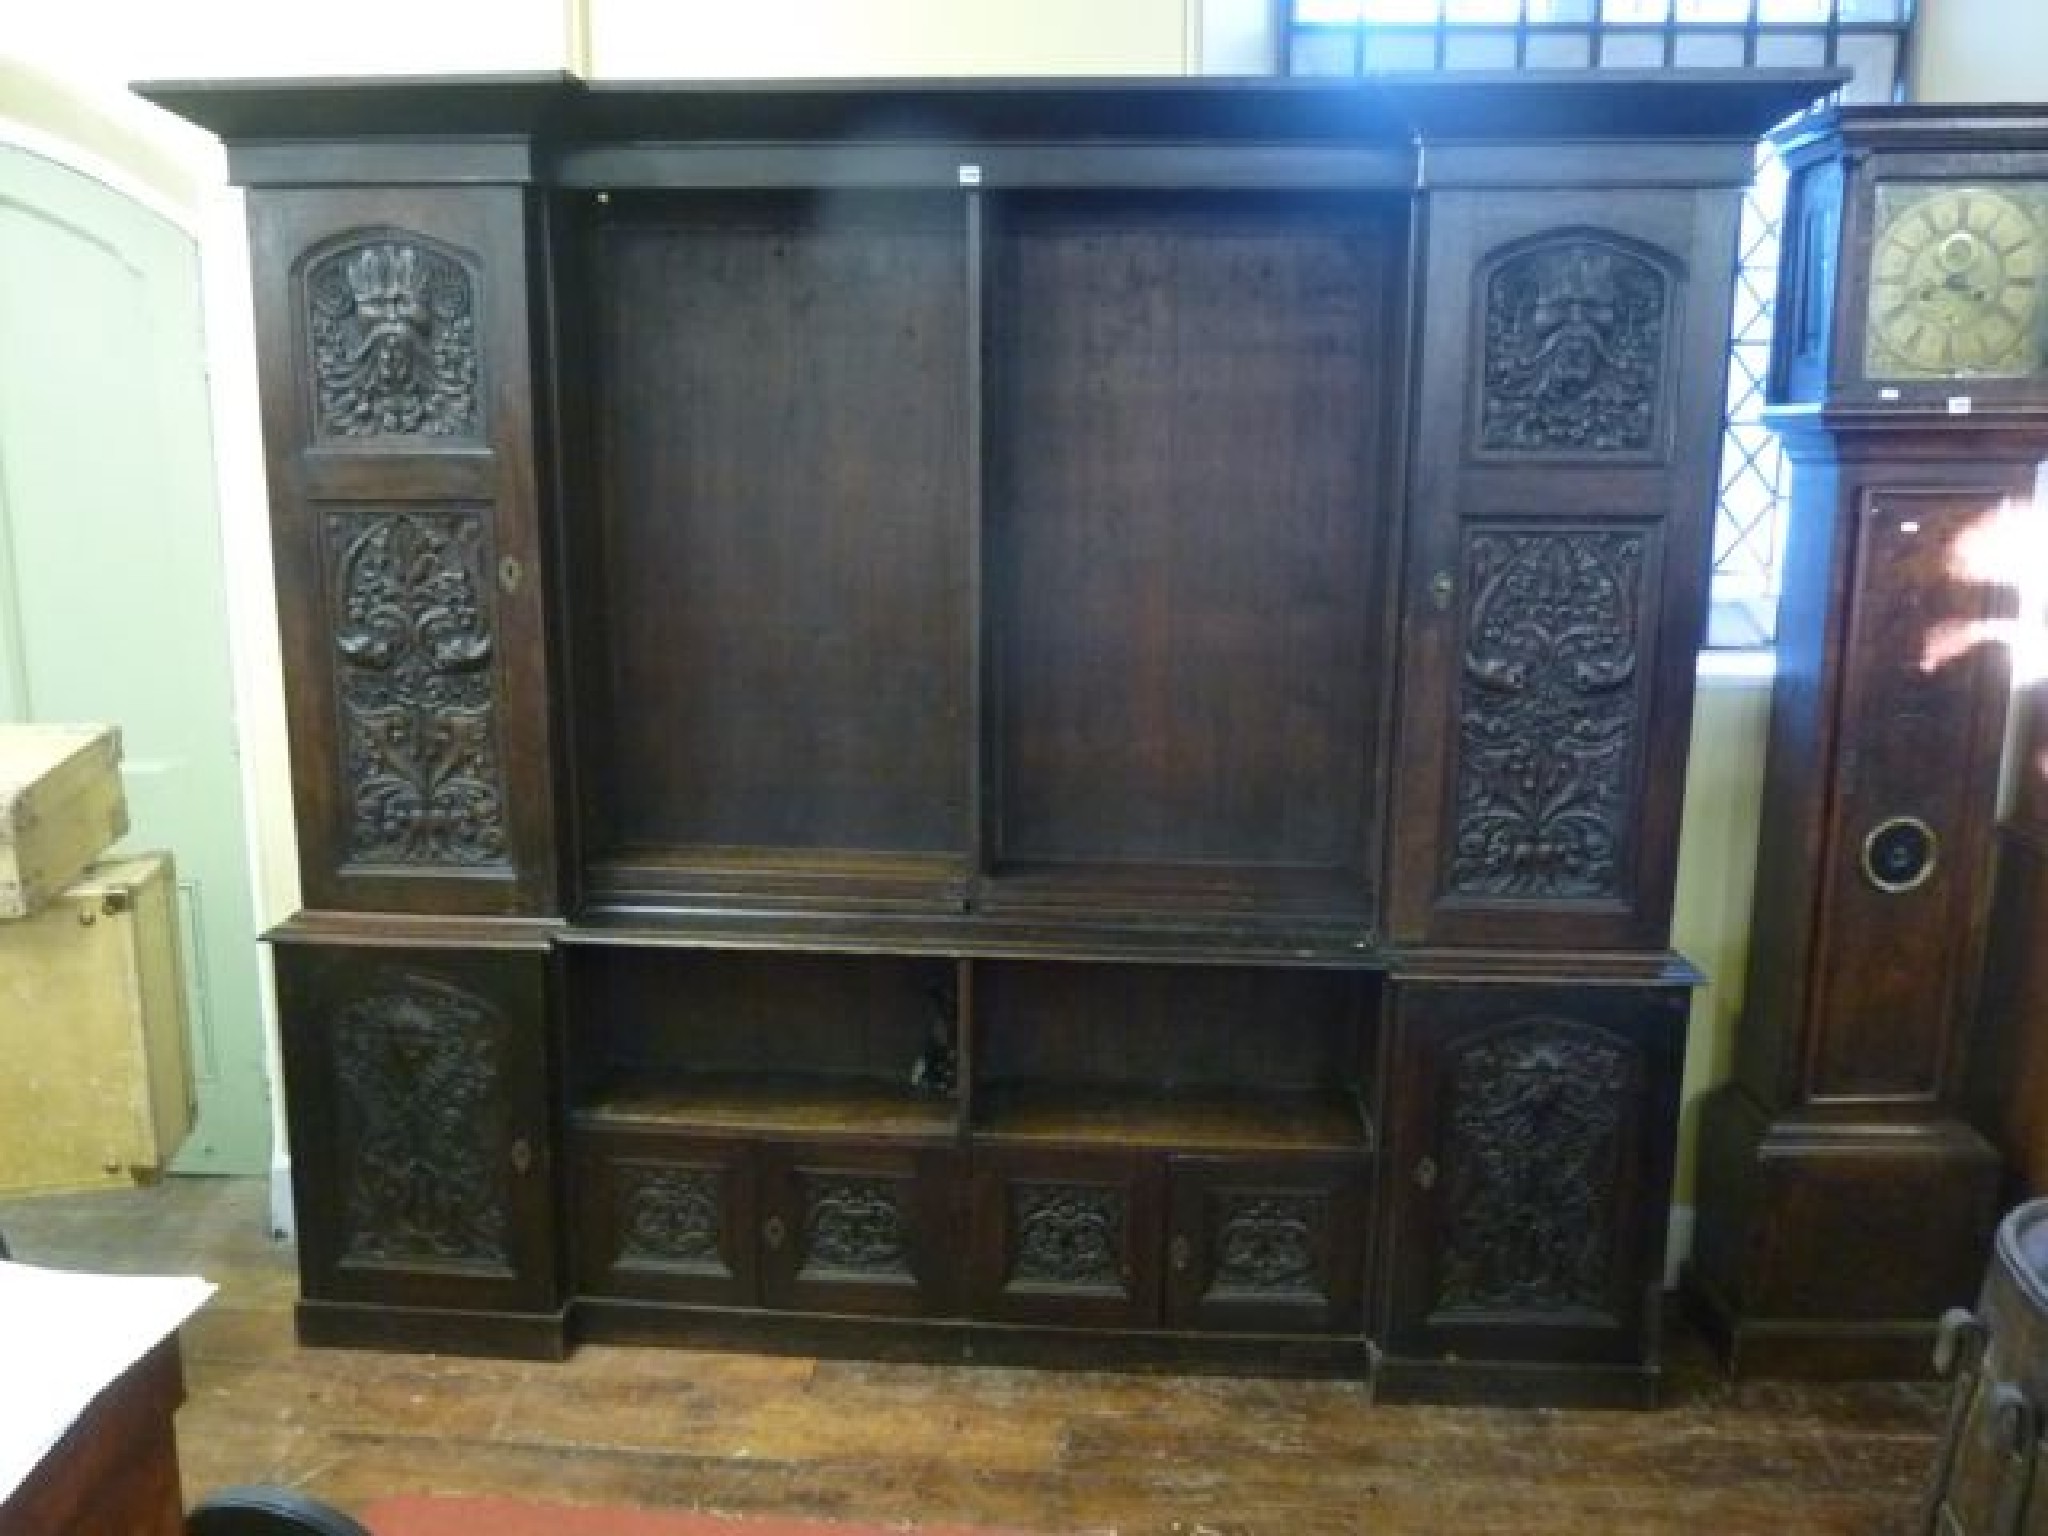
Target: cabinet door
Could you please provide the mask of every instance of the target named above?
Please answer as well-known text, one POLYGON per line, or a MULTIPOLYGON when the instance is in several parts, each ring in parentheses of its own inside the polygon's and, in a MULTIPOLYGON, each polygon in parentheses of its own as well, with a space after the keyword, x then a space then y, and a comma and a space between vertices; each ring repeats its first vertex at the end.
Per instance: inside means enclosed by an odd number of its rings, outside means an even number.
POLYGON ((536 430, 530 245, 536 217, 525 188, 476 184, 459 187, 264 187, 249 193, 255 307, 302 884, 309 908, 538 916, 557 910, 552 738, 536 430))
MULTIPOLYGON (((1850 568, 1829 619, 1829 642, 1839 647, 1834 719, 1817 722, 1822 741, 1832 743, 1833 778, 1823 782, 1819 838, 1772 817, 1766 823, 1790 834, 1782 844, 1765 844, 1789 891, 1812 885, 1810 906, 1783 919, 1789 955, 1810 955, 1803 978, 1808 1033, 1801 1090, 1809 1101, 1852 1105, 1865 1114, 1878 1102, 1937 1103, 1950 1093, 1977 972, 2011 676, 2007 646, 1986 641, 2012 620, 2014 593, 1994 579, 1959 579, 1957 572, 1995 523, 2010 486, 1954 489, 1876 483, 1836 515, 1850 568)), ((1802 740, 1800 755, 1829 760, 1802 740)), ((1791 988, 1771 977, 1774 999, 1791 988)), ((1800 1006, 1794 990, 1786 1014, 1800 1006)))
POLYGON ((718 1305, 753 1305, 758 1299, 755 1240, 757 1203, 754 1153, 746 1142, 668 1132, 605 1128, 580 1130, 575 1178, 577 1275, 579 1290, 590 1295, 718 1305))
POLYGON ((762 1260, 763 1297, 769 1305, 800 1310, 898 1315, 958 1315, 964 1264, 961 1256, 957 1160, 950 1151, 819 1144, 763 1147, 762 1260))
POLYGON ((1133 1152, 999 1149, 978 1152, 973 1181, 972 1303, 976 1317, 1085 1326, 1151 1326, 1159 1317, 1160 1176, 1157 1157, 1133 1152))
POLYGON ((280 948, 276 962, 304 1296, 311 1300, 506 1312, 549 1310, 558 1305, 548 1082, 551 1055, 548 967, 545 952, 386 949, 292 945, 280 948))
POLYGON ((1364 1169, 1360 1160, 1250 1159, 1239 1157, 1178 1156, 1169 1165, 1170 1216, 1167 1255, 1166 1320, 1171 1326, 1273 1332, 1354 1332, 1358 1327, 1365 1216, 1364 1169))
POLYGON ((1389 1133, 1382 1339, 1396 1356, 1640 1364, 1653 1355, 1688 997, 1684 987, 1444 984, 1397 987, 1389 1133))
POLYGON ((1389 934, 1399 942, 1513 948, 1648 948, 1667 942, 1722 411, 1735 198, 1723 188, 1503 189, 1469 183, 1449 164, 1430 196, 1422 280, 1431 295, 1415 366, 1416 443, 1407 518, 1396 770, 1389 813, 1389 934))

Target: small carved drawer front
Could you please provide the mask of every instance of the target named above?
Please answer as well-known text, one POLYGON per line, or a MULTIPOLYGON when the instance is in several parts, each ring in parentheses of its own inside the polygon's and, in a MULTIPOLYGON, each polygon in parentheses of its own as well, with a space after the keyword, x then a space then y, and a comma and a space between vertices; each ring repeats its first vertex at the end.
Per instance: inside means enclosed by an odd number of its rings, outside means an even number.
POLYGON ((302 1280, 308 1299, 492 1311, 546 1310, 557 1304, 547 1089, 547 967, 544 953, 319 947, 297 942, 280 945, 276 967, 291 1122, 302 1280))
POLYGON ((769 1305, 799 1310, 933 1316, 958 1315, 962 1292, 960 1188, 957 1158, 948 1150, 917 1151, 824 1144, 768 1145, 761 1149, 763 1202, 760 1229, 764 1298, 769 1305))
POLYGON ((1388 1110, 1384 1336, 1390 1354, 1412 1358, 1554 1359, 1569 1338, 1576 1357, 1632 1366, 1652 1359, 1689 993, 1684 986, 1402 984, 1395 987, 1395 1091, 1388 1110))
POLYGON ((1169 1163, 1169 1221, 1166 1251, 1166 1319, 1169 1326, 1270 1332, 1351 1332, 1358 1327, 1366 1201, 1363 1158, 1319 1159, 1176 1156, 1169 1163))
POLYGON ((1160 1171, 1156 1157, 1135 1153, 1006 1149, 978 1151, 974 1176, 972 1307, 977 1317, 1078 1326, 1152 1326, 1159 1317, 1160 1171))
POLYGON ((576 1264, 579 1292, 594 1296, 718 1305, 752 1305, 760 1299, 754 1242, 756 1186, 752 1149, 743 1142, 655 1131, 578 1127, 575 1166, 576 1264))
POLYGON ((2036 1200, 2015 1210, 2001 1223, 1977 1313, 1953 1312, 1943 1319, 1936 1357, 1937 1367, 1955 1378, 1949 1424, 1931 1476, 1920 1527, 1923 1536, 2048 1536, 2048 1411, 2048 1200, 2036 1200))

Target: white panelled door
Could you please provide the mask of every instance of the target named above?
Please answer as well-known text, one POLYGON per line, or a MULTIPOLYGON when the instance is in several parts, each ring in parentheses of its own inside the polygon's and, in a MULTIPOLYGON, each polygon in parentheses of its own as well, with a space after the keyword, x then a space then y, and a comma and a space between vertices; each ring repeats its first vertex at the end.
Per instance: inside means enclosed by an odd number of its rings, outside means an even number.
POLYGON ((132 827, 125 849, 168 848, 176 859, 199 1111, 196 1129, 176 1163, 179 1172, 267 1172, 270 1126, 257 950, 236 737, 195 241, 163 217, 83 174, 16 147, 0 145, 0 719, 115 722, 122 730, 132 827))

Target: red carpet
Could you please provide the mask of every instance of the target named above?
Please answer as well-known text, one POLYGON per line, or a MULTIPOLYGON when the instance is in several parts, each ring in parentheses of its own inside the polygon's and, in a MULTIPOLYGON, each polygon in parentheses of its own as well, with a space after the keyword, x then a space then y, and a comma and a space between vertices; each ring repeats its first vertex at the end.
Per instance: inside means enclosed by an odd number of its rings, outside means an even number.
POLYGON ((378 1501, 357 1517, 376 1536, 1024 1536, 993 1528, 950 1525, 902 1525, 642 1510, 614 1507, 557 1505, 498 1498, 399 1496, 378 1501))

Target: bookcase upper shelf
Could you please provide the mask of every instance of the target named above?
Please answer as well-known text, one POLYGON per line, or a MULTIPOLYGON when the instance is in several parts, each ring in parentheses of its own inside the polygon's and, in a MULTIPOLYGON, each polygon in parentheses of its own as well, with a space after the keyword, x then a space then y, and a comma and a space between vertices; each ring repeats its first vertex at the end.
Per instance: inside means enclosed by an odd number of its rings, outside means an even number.
MULTIPOLYGON (((1260 144, 1353 153, 1349 160, 1325 159, 1324 173, 1387 186, 1414 184, 1421 170, 1418 145, 1540 145, 1555 164, 1555 144, 1721 140, 1745 166, 1758 136, 1844 83, 1847 72, 1816 69, 1403 73, 1346 80, 1246 78, 927 79, 871 82, 781 81, 587 82, 566 74, 369 79, 263 79, 140 83, 137 93, 226 139, 235 181, 246 185, 349 182, 375 164, 379 151, 432 142, 436 151, 419 173, 446 180, 492 179, 523 161, 530 179, 585 186, 696 175, 760 185, 777 167, 776 146, 822 142, 926 147, 926 154, 843 161, 828 176, 956 181, 959 161, 929 150, 952 143, 1011 148, 1008 157, 980 163, 985 183, 1086 178, 1090 162, 1071 158, 1072 145, 1106 150, 1224 142, 1241 146, 1239 156, 1206 157, 1201 180, 1289 177, 1289 168, 1257 153, 1260 144), (304 146, 326 142, 337 152, 309 162, 304 146), (745 174, 728 152, 746 151, 745 174), (1360 146, 1387 152, 1359 158, 1360 146)), ((1693 154, 1684 175, 1719 175, 1693 154)), ((1173 176, 1172 158, 1153 157, 1149 171, 1173 176)), ((1494 157, 1492 175, 1511 174, 1514 162, 1494 157)), ((1147 162, 1124 159, 1126 185, 1147 162)), ((796 173, 815 185, 818 168, 796 173)))

